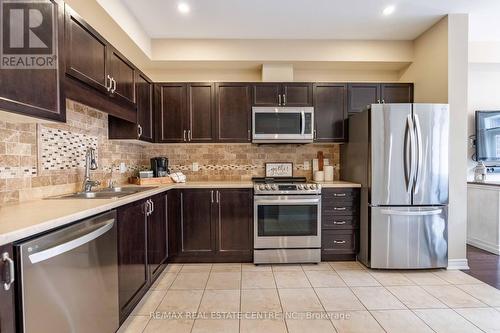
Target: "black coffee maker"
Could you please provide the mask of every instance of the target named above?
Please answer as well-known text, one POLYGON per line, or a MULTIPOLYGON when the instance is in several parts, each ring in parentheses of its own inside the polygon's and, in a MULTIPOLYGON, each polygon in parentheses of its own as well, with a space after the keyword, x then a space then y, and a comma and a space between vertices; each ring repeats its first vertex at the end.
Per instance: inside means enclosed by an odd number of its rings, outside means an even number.
POLYGON ((153 172, 154 177, 164 177, 168 175, 168 158, 164 157, 153 157, 155 158, 151 158, 151 169, 153 172))

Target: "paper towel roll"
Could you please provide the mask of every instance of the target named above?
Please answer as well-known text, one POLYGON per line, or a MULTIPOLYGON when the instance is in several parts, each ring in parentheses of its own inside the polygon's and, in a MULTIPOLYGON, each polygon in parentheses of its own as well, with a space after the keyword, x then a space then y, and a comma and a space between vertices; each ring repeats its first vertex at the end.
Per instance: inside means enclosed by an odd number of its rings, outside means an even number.
POLYGON ((334 167, 329 165, 325 165, 327 166, 324 166, 324 171, 325 175, 324 178, 326 182, 333 182, 334 176, 334 167))
POLYGON ((323 171, 315 171, 314 174, 314 181, 319 182, 323 182, 325 179, 325 172, 323 171))

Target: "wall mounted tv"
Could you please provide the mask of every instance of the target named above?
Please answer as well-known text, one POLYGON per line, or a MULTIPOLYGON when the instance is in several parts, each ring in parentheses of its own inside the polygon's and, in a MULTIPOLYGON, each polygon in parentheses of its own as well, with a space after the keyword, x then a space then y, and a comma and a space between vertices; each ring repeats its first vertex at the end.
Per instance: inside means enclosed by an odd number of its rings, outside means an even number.
POLYGON ((495 162, 500 162, 500 110, 498 111, 476 111, 476 161, 495 162))

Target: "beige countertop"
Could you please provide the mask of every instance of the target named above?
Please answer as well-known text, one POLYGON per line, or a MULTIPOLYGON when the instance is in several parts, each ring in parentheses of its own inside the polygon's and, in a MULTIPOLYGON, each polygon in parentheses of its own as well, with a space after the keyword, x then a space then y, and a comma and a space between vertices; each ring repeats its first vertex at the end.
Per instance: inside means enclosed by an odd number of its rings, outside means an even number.
MULTIPOLYGON (((252 188, 254 184, 250 181, 208 181, 206 182, 190 182, 179 184, 172 184, 162 185, 145 191, 119 198, 105 199, 53 199, 37 200, 0 206, 0 245, 6 244, 50 230, 115 208, 142 199, 173 189, 192 188, 252 188)), ((359 187, 359 184, 355 184, 347 182, 322 183, 322 187, 359 187)))
POLYGON ((316 182, 314 183, 320 184, 322 188, 360 188, 361 186, 361 184, 344 181, 334 181, 332 182, 316 182))

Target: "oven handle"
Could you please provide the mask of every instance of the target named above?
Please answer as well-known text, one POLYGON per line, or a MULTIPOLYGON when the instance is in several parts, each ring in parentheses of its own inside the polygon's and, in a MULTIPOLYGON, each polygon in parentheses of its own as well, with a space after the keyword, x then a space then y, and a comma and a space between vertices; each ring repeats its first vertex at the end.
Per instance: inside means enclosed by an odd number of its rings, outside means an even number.
POLYGON ((259 199, 255 199, 255 204, 260 205, 283 205, 304 204, 319 204, 321 200, 322 199, 299 199, 295 200, 291 199, 280 200, 276 199, 264 199, 266 200, 259 199))

